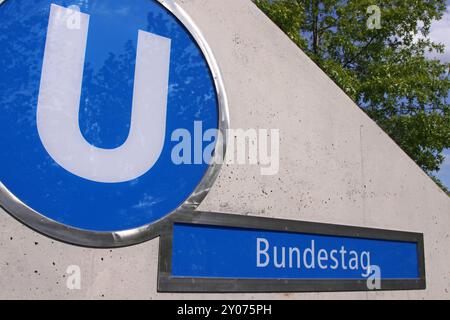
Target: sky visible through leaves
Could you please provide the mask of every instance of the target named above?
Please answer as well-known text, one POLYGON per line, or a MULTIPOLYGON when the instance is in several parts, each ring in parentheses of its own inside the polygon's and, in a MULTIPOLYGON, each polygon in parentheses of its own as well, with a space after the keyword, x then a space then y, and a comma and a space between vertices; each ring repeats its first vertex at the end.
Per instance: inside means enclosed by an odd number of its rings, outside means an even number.
MULTIPOLYGON (((434 23, 431 30, 431 38, 436 42, 442 43, 446 45, 446 50, 445 54, 433 57, 435 57, 447 62, 450 62, 450 0, 447 0, 447 12, 441 20, 434 23)), ((450 189, 450 149, 445 150, 446 159, 442 166, 440 171, 436 175, 443 183, 446 187, 450 189)))

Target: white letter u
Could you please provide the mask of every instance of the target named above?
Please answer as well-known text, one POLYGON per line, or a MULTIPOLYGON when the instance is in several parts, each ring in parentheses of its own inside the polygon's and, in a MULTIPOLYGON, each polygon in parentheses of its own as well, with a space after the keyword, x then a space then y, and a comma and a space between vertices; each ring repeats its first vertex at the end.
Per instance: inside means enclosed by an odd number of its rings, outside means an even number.
POLYGON ((97 182, 114 183, 129 181, 137 178, 149 171, 157 161, 163 149, 165 138, 168 86, 171 40, 160 36, 139 30, 138 38, 130 132, 124 144, 114 149, 102 149, 89 144, 82 135, 79 125, 79 111, 89 20, 89 15, 81 13, 79 28, 71 28, 67 21, 75 11, 52 4, 50 13, 37 109, 37 127, 40 138, 46 150, 55 161, 66 170, 80 177, 97 182))

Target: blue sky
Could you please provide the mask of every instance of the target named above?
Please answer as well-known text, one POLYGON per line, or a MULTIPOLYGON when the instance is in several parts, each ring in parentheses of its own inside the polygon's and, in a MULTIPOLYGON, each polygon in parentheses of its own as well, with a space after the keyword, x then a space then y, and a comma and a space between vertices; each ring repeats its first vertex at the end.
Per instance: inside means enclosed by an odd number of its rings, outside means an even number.
MULTIPOLYGON (((443 18, 439 21, 435 22, 432 26, 430 37, 434 40, 433 41, 445 44, 446 48, 445 54, 441 55, 432 55, 433 58, 438 58, 446 62, 450 62, 450 0, 447 0, 447 11, 443 18)), ((440 171, 436 175, 450 190, 450 149, 445 150, 446 159, 440 171)))
POLYGON ((439 179, 450 189, 450 150, 446 150, 446 159, 440 171, 436 174, 439 179))

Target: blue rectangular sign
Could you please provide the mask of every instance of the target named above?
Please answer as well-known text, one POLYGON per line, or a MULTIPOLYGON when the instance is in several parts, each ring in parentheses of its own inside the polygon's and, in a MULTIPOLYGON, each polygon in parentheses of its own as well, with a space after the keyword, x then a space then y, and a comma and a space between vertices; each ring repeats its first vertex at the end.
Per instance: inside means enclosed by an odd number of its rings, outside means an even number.
POLYGON ((171 276, 183 278, 251 279, 303 279, 344 280, 360 280, 365 279, 374 272, 379 272, 379 277, 383 280, 418 280, 420 275, 418 242, 409 242, 325 235, 308 233, 261 230, 256 229, 181 223, 174 223, 173 228, 171 276))

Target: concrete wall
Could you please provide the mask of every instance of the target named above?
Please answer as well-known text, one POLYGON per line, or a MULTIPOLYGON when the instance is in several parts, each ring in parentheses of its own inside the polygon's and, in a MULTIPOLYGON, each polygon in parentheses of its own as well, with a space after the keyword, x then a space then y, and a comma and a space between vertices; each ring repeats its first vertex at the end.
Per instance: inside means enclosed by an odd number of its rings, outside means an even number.
POLYGON ((198 295, 157 294, 156 289, 158 249, 158 239, 137 246, 115 250, 91 250, 68 245, 43 237, 22 225, 0 209, 0 298, 140 298, 144 299, 167 298, 278 298, 282 299, 365 298, 374 299, 383 298, 450 298, 450 200, 338 87, 266 17, 248 0, 178 0, 197 23, 214 51, 222 70, 230 102, 231 126, 235 128, 279 128, 281 132, 281 159, 279 175, 262 177, 258 168, 249 166, 228 166, 224 168, 214 188, 199 209, 206 211, 215 211, 273 217, 421 232, 425 234, 425 245, 428 289, 424 291, 367 293, 198 295), (66 267, 73 264, 81 266, 82 275, 82 290, 69 291, 66 287, 66 267))

